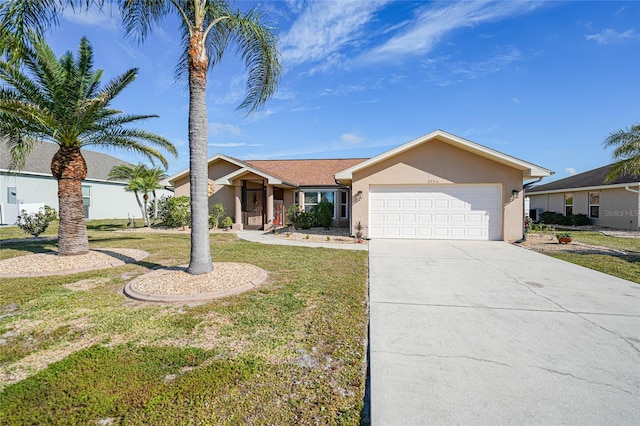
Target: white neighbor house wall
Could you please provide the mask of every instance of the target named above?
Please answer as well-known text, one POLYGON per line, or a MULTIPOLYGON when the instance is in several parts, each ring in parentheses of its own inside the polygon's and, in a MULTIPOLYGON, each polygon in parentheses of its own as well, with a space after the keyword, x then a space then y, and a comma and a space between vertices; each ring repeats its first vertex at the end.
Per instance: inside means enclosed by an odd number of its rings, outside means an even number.
MULTIPOLYGON (((23 173, 19 175, 14 173, 0 173, 0 224, 12 225, 16 223, 18 214, 18 203, 43 203, 58 210, 57 181, 50 176, 23 173), (9 203, 8 188, 16 188, 16 203, 9 203)), ((125 185, 121 182, 112 182, 86 179, 81 185, 91 187, 91 196, 88 219, 125 219, 129 216, 139 218, 141 217, 141 213, 133 193, 124 191, 125 185)), ((164 195, 172 195, 172 192, 163 189, 156 191, 159 198, 164 195)))

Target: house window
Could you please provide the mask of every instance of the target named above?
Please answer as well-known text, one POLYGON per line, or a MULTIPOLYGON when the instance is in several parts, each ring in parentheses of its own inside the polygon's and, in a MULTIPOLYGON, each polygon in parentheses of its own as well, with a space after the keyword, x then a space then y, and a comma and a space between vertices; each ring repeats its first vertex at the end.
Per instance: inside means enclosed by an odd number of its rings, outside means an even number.
POLYGON ((7 203, 10 204, 16 204, 17 202, 17 192, 16 187, 7 187, 7 203))
POLYGON ((599 200, 600 192, 591 192, 593 193, 589 193, 589 217, 594 218, 598 218, 599 216, 599 200))
POLYGON ((294 192, 294 203, 295 205, 299 205, 299 192, 295 191, 297 192, 294 192))
POLYGON ((348 217, 348 192, 346 191, 341 191, 340 194, 340 201, 339 205, 340 213, 340 218, 343 219, 347 219, 348 217))
POLYGON ((573 195, 572 193, 570 194, 565 194, 565 216, 571 216, 573 213, 573 195))
POLYGON ((304 211, 309 212, 313 211, 314 207, 321 201, 327 201, 333 204, 334 208, 332 217, 335 219, 336 215, 335 192, 333 191, 318 191, 306 192, 306 191, 302 193, 303 201, 304 201, 303 208, 304 211))
POLYGON ((85 218, 89 218, 89 208, 91 205, 91 186, 88 186, 82 185, 82 197, 83 201, 84 213, 85 218))

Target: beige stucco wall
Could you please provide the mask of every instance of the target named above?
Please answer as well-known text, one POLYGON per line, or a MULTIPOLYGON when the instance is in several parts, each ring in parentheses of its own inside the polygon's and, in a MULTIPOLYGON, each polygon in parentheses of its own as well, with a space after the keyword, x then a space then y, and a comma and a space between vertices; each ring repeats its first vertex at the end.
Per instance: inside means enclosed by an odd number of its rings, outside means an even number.
POLYGON ((519 240, 523 234, 523 213, 522 172, 518 170, 471 153, 438 140, 433 140, 355 173, 354 172, 352 189, 353 215, 352 228, 359 220, 363 226, 368 226, 368 190, 370 185, 379 185, 478 184, 501 184, 503 191, 503 226, 502 239, 508 241, 519 240), (515 189, 519 191, 519 198, 513 200, 511 192, 515 189), (356 198, 357 191, 362 191, 363 197, 359 202, 356 198))
MULTIPOLYGON (((623 188, 600 189, 600 210, 599 218, 592 218, 592 223, 599 226, 623 229, 637 229, 640 227, 638 221, 638 210, 640 210, 640 194, 635 193, 628 191, 623 188)), ((564 214, 564 195, 568 193, 573 193, 574 197, 574 202, 573 213, 589 215, 588 192, 599 192, 597 191, 568 191, 564 193, 540 194, 528 194, 530 201, 530 208, 541 208, 545 211, 555 212, 564 214)))

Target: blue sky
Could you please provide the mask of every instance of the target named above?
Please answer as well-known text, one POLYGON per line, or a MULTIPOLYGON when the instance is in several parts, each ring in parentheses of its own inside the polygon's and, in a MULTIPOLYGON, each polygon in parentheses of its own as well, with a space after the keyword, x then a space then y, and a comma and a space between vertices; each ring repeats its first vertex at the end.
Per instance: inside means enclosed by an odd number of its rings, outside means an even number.
MULTIPOLYGON (((260 112, 248 117, 236 109, 244 95, 245 72, 232 48, 221 63, 208 74, 209 157, 219 152, 243 159, 371 157, 438 128, 556 171, 555 179, 610 163, 610 150, 604 150, 601 143, 610 132, 627 127, 640 120, 640 2, 590 1, 460 1, 266 1, 260 3, 270 22, 278 26, 284 73, 277 93, 260 112)), ((166 18, 142 45, 125 37, 118 18, 92 11, 75 15, 68 11, 47 37, 57 54, 76 49, 81 37, 86 35, 94 47, 96 67, 104 68, 106 79, 138 66, 139 78, 115 100, 114 106, 128 113, 160 115, 143 126, 175 142, 181 156, 170 160, 169 174, 188 167, 187 118, 189 96, 183 85, 174 83, 174 71, 181 50, 175 17, 166 18)), ((111 154, 135 163, 145 159, 113 150, 111 154)), ((244 11, 256 3, 240 1, 233 4, 244 11)))

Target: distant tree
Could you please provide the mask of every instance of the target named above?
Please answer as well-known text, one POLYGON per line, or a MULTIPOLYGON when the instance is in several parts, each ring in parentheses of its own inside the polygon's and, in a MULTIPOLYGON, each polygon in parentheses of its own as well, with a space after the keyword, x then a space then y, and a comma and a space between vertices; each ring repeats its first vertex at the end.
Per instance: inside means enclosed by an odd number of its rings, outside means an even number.
POLYGON ((639 122, 626 129, 621 129, 610 134, 606 139, 604 143, 604 147, 615 147, 612 156, 614 160, 619 160, 611 169, 607 177, 607 181, 612 181, 620 177, 628 175, 640 175, 640 122, 639 122))
MULTIPOLYGON (((220 62, 229 45, 234 45, 248 69, 245 99, 238 106, 250 113, 263 106, 276 90, 281 72, 275 29, 262 22, 263 15, 255 9, 245 12, 233 9, 226 0, 117 0, 126 33, 143 42, 156 24, 169 15, 175 15, 180 21, 180 37, 184 49, 177 68, 177 76, 186 76, 190 93, 189 106, 190 192, 191 198, 191 251, 188 273, 200 274, 212 271, 208 223, 208 175, 207 168, 208 120, 206 108, 207 76, 209 69, 220 62)), ((93 6, 104 8, 106 0, 7 0, 0 4, 0 51, 14 59, 20 50, 25 36, 30 30, 43 34, 51 24, 57 24, 58 19, 65 7, 70 6, 81 9, 93 6)))
POLYGON ((89 248, 83 205, 81 185, 87 174, 87 167, 81 152, 82 147, 93 145, 110 148, 118 148, 143 154, 151 160, 158 159, 166 168, 167 162, 159 151, 146 144, 152 144, 176 155, 176 148, 165 138, 144 130, 128 127, 132 123, 156 116, 152 115, 128 115, 110 107, 111 101, 136 78, 137 69, 132 69, 101 86, 102 69, 93 71, 93 52, 90 44, 86 38, 81 39, 76 59, 69 51, 58 59, 42 37, 32 34, 21 52, 21 68, 15 62, 0 60, 0 79, 6 83, 0 90, 0 136, 4 137, 11 153, 14 166, 18 169, 24 166, 27 157, 36 146, 36 140, 46 140, 59 144, 59 149, 52 159, 51 170, 58 183, 59 217, 58 250, 60 255, 73 255, 86 253, 89 248))
POLYGON ((114 166, 111 170, 108 177, 109 180, 124 180, 128 182, 125 188, 126 191, 133 192, 143 217, 144 226, 151 226, 147 207, 149 198, 149 192, 153 193, 155 214, 154 219, 158 215, 157 210, 158 202, 156 190, 160 188, 159 183, 166 175, 162 169, 158 167, 151 168, 141 163, 134 166, 130 165, 124 165, 114 166), (143 195, 144 204, 140 199, 139 193, 143 195))

